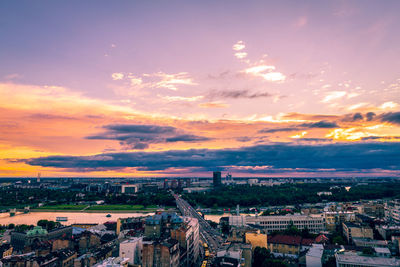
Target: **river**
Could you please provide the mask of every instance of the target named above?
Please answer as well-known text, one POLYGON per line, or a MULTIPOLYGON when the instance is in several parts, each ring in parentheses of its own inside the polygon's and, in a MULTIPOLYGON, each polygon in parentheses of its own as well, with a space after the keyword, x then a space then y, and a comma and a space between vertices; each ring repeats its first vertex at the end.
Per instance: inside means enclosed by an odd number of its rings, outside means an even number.
MULTIPOLYGON (((68 217, 68 222, 60 222, 64 225, 67 225, 81 223, 96 223, 100 224, 104 223, 108 221, 115 221, 119 218, 136 217, 146 216, 150 215, 154 215, 154 213, 110 213, 112 217, 106 217, 107 213, 80 212, 31 212, 26 214, 21 213, 17 213, 17 215, 10 217, 9 213, 0 213, 0 225, 7 225, 11 223, 16 224, 21 224, 36 225, 38 221, 44 219, 54 221, 56 221, 56 217, 68 217)), ((205 214, 205 219, 218 223, 221 217, 226 217, 232 215, 229 213, 215 215, 205 214)), ((249 215, 247 214, 240 214, 243 215, 249 215)))
POLYGON ((107 213, 99 213, 71 212, 31 212, 26 214, 21 213, 14 216, 10 217, 9 213, 0 213, 0 225, 7 225, 11 223, 16 224, 21 224, 36 225, 38 221, 44 219, 54 221, 56 221, 56 217, 68 217, 68 222, 60 222, 64 225, 68 225, 78 223, 96 223, 100 224, 104 223, 108 221, 115 221, 119 218, 136 217, 151 215, 155 213, 110 213, 112 217, 106 217, 107 213))

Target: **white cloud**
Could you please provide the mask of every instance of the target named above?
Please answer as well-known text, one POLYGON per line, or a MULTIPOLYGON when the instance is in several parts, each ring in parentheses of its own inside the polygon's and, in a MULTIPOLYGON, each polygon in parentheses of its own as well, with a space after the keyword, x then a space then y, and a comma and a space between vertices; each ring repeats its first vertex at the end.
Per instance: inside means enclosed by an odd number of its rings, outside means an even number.
POLYGON ((247 57, 247 53, 245 52, 237 52, 236 54, 235 52, 235 57, 239 59, 243 59, 247 57))
POLYGON ((233 45, 232 49, 236 51, 239 51, 244 49, 245 47, 245 45, 243 41, 238 41, 237 43, 233 45))
POLYGON ((382 109, 386 110, 387 109, 394 109, 399 106, 398 105, 398 104, 394 102, 390 101, 388 102, 386 102, 382 104, 379 108, 382 109))
POLYGON ((273 82, 281 82, 285 80, 286 78, 286 76, 279 72, 268 72, 270 73, 262 74, 261 75, 265 80, 273 82))
POLYGON ((286 76, 280 72, 276 72, 272 71, 275 70, 275 66, 267 65, 262 64, 264 65, 259 65, 251 67, 248 68, 243 71, 247 74, 248 74, 259 77, 262 77, 264 80, 272 82, 280 82, 285 80, 286 76))
POLYGON ((182 72, 174 74, 169 74, 162 72, 158 72, 156 73, 147 74, 143 74, 140 76, 136 76, 131 73, 127 74, 126 76, 122 73, 113 73, 112 76, 113 80, 121 80, 126 78, 130 83, 130 85, 136 88, 164 88, 176 91, 179 85, 198 85, 192 79, 187 72, 182 72))
POLYGON ((347 92, 343 91, 330 91, 332 92, 328 92, 328 94, 324 97, 325 98, 321 101, 325 103, 330 102, 333 100, 339 99, 345 96, 346 96, 347 92))
POLYGON ((139 78, 134 77, 130 79, 130 82, 132 86, 141 86, 143 82, 142 78, 139 77, 139 78))
POLYGON ((359 103, 349 106, 347 109, 351 111, 354 110, 356 110, 360 108, 368 106, 371 103, 364 102, 360 102, 362 103, 359 103))
POLYGON ((162 80, 156 83, 155 83, 153 87, 164 88, 165 88, 176 91, 178 89, 176 85, 196 85, 198 84, 194 83, 190 77, 187 72, 182 72, 175 74, 168 74, 161 72, 157 72, 159 73, 153 74, 154 77, 158 77, 162 80))
POLYGON ((354 92, 352 93, 347 94, 347 98, 353 98, 358 96, 361 94, 357 93, 354 92))
POLYGON ((111 75, 113 80, 122 80, 124 78, 124 74, 122 73, 112 73, 112 75, 111 75))
POLYGON ((160 97, 164 99, 172 102, 173 101, 183 101, 192 102, 200 100, 204 98, 204 96, 195 96, 191 97, 175 96, 165 96, 157 95, 160 97))
POLYGON ((270 71, 275 70, 275 68, 274 66, 266 65, 260 65, 252 67, 251 67, 244 70, 245 73, 250 74, 257 75, 265 71, 270 71))

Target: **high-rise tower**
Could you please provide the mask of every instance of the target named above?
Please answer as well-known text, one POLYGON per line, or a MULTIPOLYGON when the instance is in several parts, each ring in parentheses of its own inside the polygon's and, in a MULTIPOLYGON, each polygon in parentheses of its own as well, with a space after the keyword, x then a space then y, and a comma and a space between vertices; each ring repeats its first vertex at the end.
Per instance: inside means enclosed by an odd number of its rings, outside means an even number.
POLYGON ((214 171, 213 174, 213 183, 214 187, 218 187, 221 186, 222 182, 221 181, 221 172, 219 171, 214 171))

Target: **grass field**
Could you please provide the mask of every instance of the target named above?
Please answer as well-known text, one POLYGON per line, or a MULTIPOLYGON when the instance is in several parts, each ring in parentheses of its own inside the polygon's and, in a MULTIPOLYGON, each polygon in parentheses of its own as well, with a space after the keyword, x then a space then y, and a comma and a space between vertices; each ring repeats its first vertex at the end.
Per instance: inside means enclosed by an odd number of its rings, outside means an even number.
POLYGON ((102 211, 107 210, 111 211, 116 210, 146 210, 157 209, 157 207, 156 205, 152 205, 145 207, 142 205, 119 205, 115 204, 117 205, 102 205, 92 206, 87 210, 97 210, 102 211))
POLYGON ((64 204, 60 205, 53 205, 38 207, 34 209, 49 210, 81 210, 88 206, 86 205, 71 205, 64 204))

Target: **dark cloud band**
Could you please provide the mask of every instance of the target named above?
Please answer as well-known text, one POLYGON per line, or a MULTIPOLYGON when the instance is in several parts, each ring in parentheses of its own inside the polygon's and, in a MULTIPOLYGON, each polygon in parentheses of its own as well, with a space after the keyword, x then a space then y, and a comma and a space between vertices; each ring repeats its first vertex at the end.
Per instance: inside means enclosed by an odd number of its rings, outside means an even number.
POLYGON ((201 142, 211 140, 211 138, 204 137, 185 133, 185 132, 174 127, 168 126, 148 125, 126 124, 115 124, 103 126, 105 131, 99 134, 88 136, 85 138, 95 140, 118 140, 122 145, 126 145, 134 149, 139 149, 139 150, 148 148, 150 144, 176 142, 201 142))
POLYGON ((243 166, 248 167, 269 166, 273 169, 284 169, 316 171, 320 169, 332 169, 344 171, 358 171, 375 169, 390 170, 400 170, 400 143, 393 142, 379 143, 350 143, 311 145, 276 144, 245 147, 234 149, 204 149, 174 150, 158 152, 141 152, 107 153, 91 156, 50 156, 23 160, 26 164, 37 166, 61 168, 75 170, 83 169, 88 170, 125 168, 126 167, 135 167, 139 170, 167 170, 171 168, 198 168, 206 171, 218 168, 223 169, 229 166, 243 166))

